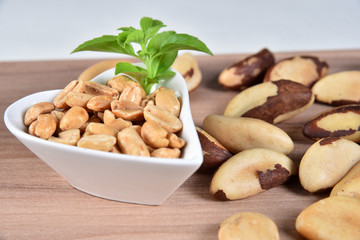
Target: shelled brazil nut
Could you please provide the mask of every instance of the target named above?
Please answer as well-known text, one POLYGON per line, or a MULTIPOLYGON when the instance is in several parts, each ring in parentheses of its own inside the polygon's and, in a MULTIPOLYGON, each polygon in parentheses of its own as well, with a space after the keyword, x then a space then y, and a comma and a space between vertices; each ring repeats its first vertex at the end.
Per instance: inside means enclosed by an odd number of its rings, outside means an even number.
POLYGON ((207 132, 223 145, 229 151, 234 154, 247 149, 256 148, 265 148, 274 150, 287 155, 294 149, 294 143, 287 133, 278 127, 274 125, 259 119, 242 117, 233 117, 213 114, 206 117, 203 122, 203 129, 207 132))
POLYGON ((265 48, 258 52, 245 58, 233 64, 222 71, 219 76, 218 79, 219 84, 226 88, 233 89, 241 90, 258 83, 262 81, 265 73, 269 67, 273 65, 275 60, 273 54, 269 50, 265 48))
POLYGON ((350 240, 355 240, 360 239, 360 200, 355 198, 344 196, 337 196, 333 197, 328 197, 312 204, 302 211, 298 216, 296 220, 296 230, 307 239, 312 240, 324 239, 333 240, 345 239, 350 240))
POLYGON ((234 200, 246 198, 267 190, 283 183, 287 181, 291 175, 294 175, 298 172, 296 166, 290 158, 283 154, 269 149, 261 148, 255 148, 253 149, 245 150, 235 155, 222 164, 215 173, 211 181, 210 190, 211 194, 222 200, 234 200))
POLYGON ((315 116, 305 123, 303 128, 303 132, 304 136, 314 140, 318 140, 322 138, 329 137, 340 137, 348 139, 354 141, 358 143, 360 142, 360 104, 351 104, 337 107, 324 111, 315 116))
POLYGON ((257 118, 270 123, 277 123, 290 118, 307 109, 314 103, 314 96, 309 88, 299 83, 288 80, 280 80, 273 82, 264 82, 248 88, 236 95, 228 104, 223 115, 238 117, 240 116, 245 117, 257 118))
POLYGON ((264 81, 276 81, 281 79, 285 79, 294 81, 302 84, 308 87, 310 87, 317 81, 328 73, 329 66, 326 61, 322 60, 315 56, 307 56, 295 56, 288 58, 283 59, 279 61, 269 68, 265 74, 264 81))
POLYGON ((299 170, 299 176, 300 182, 304 189, 310 192, 315 192, 333 187, 336 184, 341 180, 354 165, 360 161, 360 146, 352 141, 346 139, 329 137, 319 140, 309 147, 300 161, 299 170))
POLYGON ((352 167, 348 173, 335 185, 331 191, 330 196, 335 196, 339 195, 353 197, 360 199, 360 163, 358 163, 353 167, 352 167))
POLYGON ((331 74, 322 78, 313 85, 312 90, 315 96, 317 101, 323 103, 335 106, 347 105, 348 104, 360 103, 360 71, 354 71, 344 71, 331 74))

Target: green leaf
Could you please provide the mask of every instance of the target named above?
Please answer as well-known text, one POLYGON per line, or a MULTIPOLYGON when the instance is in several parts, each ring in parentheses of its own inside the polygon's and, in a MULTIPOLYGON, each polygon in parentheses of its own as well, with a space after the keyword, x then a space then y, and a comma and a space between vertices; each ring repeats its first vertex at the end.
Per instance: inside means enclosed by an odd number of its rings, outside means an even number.
POLYGON ((157 82, 162 79, 166 79, 165 80, 172 78, 174 76, 175 76, 176 73, 170 70, 166 70, 168 71, 165 71, 161 73, 160 73, 156 76, 155 81, 157 82))
POLYGON ((149 53, 153 55, 160 52, 164 45, 166 45, 173 35, 177 33, 173 31, 166 31, 157 34, 153 37, 151 39, 148 44, 147 48, 149 53))
POLYGON ((143 31, 139 30, 135 30, 131 32, 129 32, 129 33, 125 42, 125 43, 129 43, 134 42, 134 43, 143 44, 145 36, 143 31))
POLYGON ((186 50, 193 50, 202 52, 206 53, 210 55, 214 55, 213 54, 202 41, 195 37, 187 34, 172 34, 166 43, 161 47, 160 51, 163 52, 171 51, 186 50))
POLYGON ((155 20, 151 18, 147 17, 143 17, 140 22, 141 29, 145 34, 146 41, 152 37, 162 28, 166 26, 159 20, 155 20))
POLYGON ((80 45, 71 52, 72 53, 83 51, 94 51, 109 52, 113 52, 118 53, 127 54, 127 50, 120 46, 117 42, 117 36, 109 35, 103 35, 105 36, 98 37, 91 40, 87 41, 80 45))
POLYGON ((171 51, 159 55, 151 61, 156 64, 154 64, 152 65, 154 73, 154 76, 150 76, 154 78, 157 77, 155 76, 168 70, 170 70, 169 69, 175 60, 177 56, 178 52, 176 51, 171 51))
POLYGON ((116 64, 115 73, 116 75, 120 73, 135 72, 145 71, 144 70, 144 69, 140 67, 134 65, 128 62, 120 62, 116 64))

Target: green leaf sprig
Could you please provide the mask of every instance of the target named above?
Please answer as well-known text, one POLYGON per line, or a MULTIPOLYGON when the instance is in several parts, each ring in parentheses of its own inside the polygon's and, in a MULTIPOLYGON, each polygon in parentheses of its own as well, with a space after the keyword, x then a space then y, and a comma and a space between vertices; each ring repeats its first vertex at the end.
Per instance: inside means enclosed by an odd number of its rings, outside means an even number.
POLYGON ((115 74, 125 73, 136 77, 146 92, 148 93, 154 84, 159 82, 160 79, 168 79, 176 74, 170 69, 178 54, 178 50, 193 50, 203 52, 213 56, 213 54, 202 41, 195 37, 187 34, 179 34, 174 31, 169 31, 159 32, 160 28, 167 27, 160 20, 156 20, 149 17, 143 17, 140 21, 140 30, 133 27, 123 27, 116 29, 122 31, 117 35, 104 35, 85 42, 72 51, 72 53, 82 51, 90 51, 113 52, 128 55, 139 59, 145 66, 145 68, 133 65, 127 62, 121 62, 116 65, 115 74), (138 45, 140 50, 135 52, 134 45, 138 45))

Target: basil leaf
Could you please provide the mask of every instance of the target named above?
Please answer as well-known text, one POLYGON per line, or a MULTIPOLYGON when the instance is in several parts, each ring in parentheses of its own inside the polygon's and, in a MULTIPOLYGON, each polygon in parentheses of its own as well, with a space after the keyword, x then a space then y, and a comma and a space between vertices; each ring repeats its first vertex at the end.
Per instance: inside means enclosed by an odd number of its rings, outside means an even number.
POLYGON ((127 37, 125 41, 125 43, 129 43, 134 42, 134 43, 143 44, 145 35, 144 36, 144 32, 140 30, 135 30, 133 31, 128 33, 127 37))
POLYGON ((204 52, 210 55, 214 55, 213 54, 202 41, 195 37, 187 34, 174 34, 172 35, 171 35, 167 42, 161 47, 161 52, 173 51, 184 50, 194 50, 204 52))
POLYGON ((157 34, 153 37, 150 40, 147 47, 149 53, 153 55, 160 52, 163 46, 166 45, 170 38, 175 34, 177 34, 173 31, 166 31, 157 34))
POLYGON ((172 64, 175 60, 177 56, 178 52, 176 51, 170 51, 157 56, 157 57, 153 59, 153 63, 154 62, 158 63, 156 65, 155 76, 166 71, 170 68, 172 64))
POLYGON ((127 54, 127 50, 120 46, 117 42, 117 36, 109 35, 106 35, 87 41, 80 45, 71 52, 72 53, 83 51, 94 51, 109 52, 113 52, 118 53, 127 54))
POLYGON ((171 78, 171 77, 175 76, 176 73, 175 72, 171 70, 166 70, 168 71, 165 71, 161 73, 158 74, 155 79, 156 81, 157 82, 162 79, 166 80, 171 78))
POLYGON ((115 69, 115 73, 116 75, 120 73, 133 72, 138 72, 143 71, 143 68, 135 66, 132 64, 128 62, 119 62, 118 64, 117 62, 115 69))
POLYGON ((166 26, 161 21, 152 19, 152 18, 147 17, 143 17, 140 21, 141 30, 144 32, 146 40, 150 39, 152 37, 162 28, 166 26))

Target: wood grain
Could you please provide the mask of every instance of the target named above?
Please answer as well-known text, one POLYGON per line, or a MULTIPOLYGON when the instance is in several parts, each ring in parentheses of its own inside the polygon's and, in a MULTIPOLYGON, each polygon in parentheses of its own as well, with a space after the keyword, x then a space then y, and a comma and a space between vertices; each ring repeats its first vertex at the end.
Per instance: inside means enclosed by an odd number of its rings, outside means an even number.
MULTIPOLYGON (((0 139, 0 239, 205 239, 217 239, 218 226, 223 220, 235 213, 243 211, 255 211, 265 214, 274 220, 279 229, 281 239, 304 239, 295 231, 295 218, 308 205, 328 195, 329 191, 318 194, 311 194, 302 189, 297 177, 295 177, 285 184, 244 200, 222 202, 215 199, 209 194, 209 185, 211 178, 210 174, 196 173, 190 178, 161 206, 146 206, 106 200, 88 195, 75 189, 13 137, 4 125, 3 115, 7 106, 18 99, 32 93, 45 90, 62 88, 70 81, 77 78, 84 69, 100 60, 94 59, 90 60, 56 61, 4 62, 0 63, 0 78, 2 86, 0 90, 0 112, 1 116, 0 139)), ((209 114, 222 114, 227 104, 238 92, 223 89, 217 82, 217 76, 227 66, 243 58, 244 54, 233 54, 235 55, 197 56, 203 75, 203 80, 200 86, 190 94, 191 107, 195 124, 201 126, 204 118, 209 114)), ((303 123, 315 114, 329 108, 324 105, 314 104, 310 109, 278 125, 291 136, 295 143, 295 150, 289 155, 297 164, 306 150, 312 142, 301 135, 303 123)), ((302 54, 319 56, 330 64, 330 73, 346 70, 360 70, 360 50, 347 51, 301 52, 276 53, 276 59, 302 54)))

